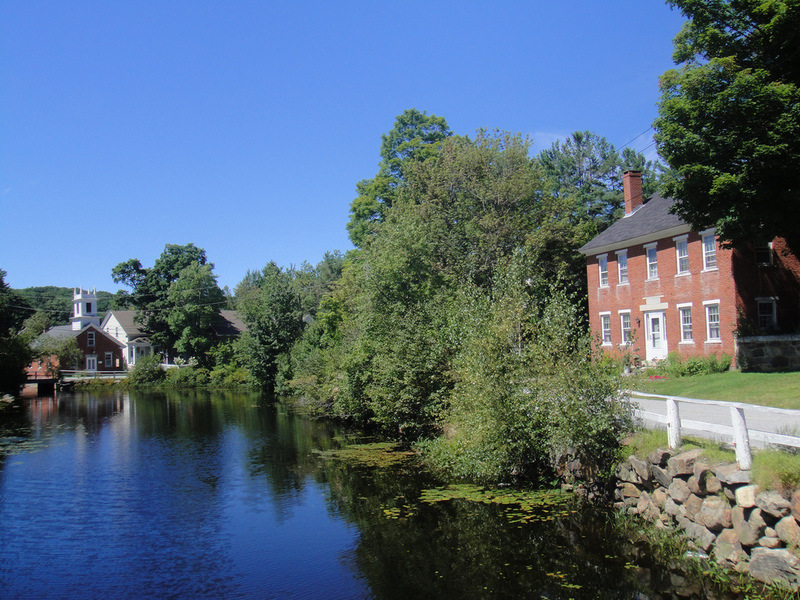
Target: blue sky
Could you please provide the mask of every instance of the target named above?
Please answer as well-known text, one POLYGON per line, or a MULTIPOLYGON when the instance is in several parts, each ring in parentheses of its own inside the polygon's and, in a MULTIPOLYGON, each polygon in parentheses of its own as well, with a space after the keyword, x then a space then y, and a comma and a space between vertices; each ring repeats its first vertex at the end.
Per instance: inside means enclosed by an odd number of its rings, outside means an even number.
POLYGON ((684 19, 661 0, 631 0, 359 2, 261 1, 231 0, 227 2, 4 0, 0 5, 0 261, 12 288, 46 285, 95 287, 114 292, 111 268, 132 257, 150 267, 167 243, 192 243, 205 249, 221 284, 233 288, 247 272, 274 260, 281 265, 318 262, 326 250, 351 248, 345 228, 356 182, 376 174, 380 139, 403 110, 413 107, 445 118, 454 132, 469 135, 479 128, 494 128, 531 135, 535 153, 576 130, 592 130, 620 147, 647 130, 630 145, 653 155, 651 124, 656 115, 658 76, 671 66, 672 40, 684 19))

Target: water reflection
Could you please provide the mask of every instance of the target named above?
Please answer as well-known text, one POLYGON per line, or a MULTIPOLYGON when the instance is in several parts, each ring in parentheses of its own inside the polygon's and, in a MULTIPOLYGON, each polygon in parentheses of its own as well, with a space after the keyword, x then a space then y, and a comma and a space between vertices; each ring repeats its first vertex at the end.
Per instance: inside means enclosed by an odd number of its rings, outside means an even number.
POLYGON ((615 598, 673 598, 670 571, 641 557, 631 563, 638 550, 614 532, 604 514, 584 510, 526 525, 510 522, 502 506, 460 500, 434 504, 419 502, 420 491, 440 484, 411 463, 378 470, 336 460, 322 460, 316 451, 336 448, 345 434, 330 425, 301 418, 255 395, 190 393, 57 396, 31 400, 25 411, 1 420, 7 444, 0 446, 0 589, 3 597, 92 598, 438 598, 615 598))

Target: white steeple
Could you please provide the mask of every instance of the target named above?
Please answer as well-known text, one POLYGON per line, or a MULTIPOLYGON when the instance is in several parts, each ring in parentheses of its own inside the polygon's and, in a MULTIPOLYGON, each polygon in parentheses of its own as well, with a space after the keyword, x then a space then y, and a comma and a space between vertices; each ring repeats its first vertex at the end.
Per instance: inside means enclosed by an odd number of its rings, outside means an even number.
POLYGON ((73 291, 73 315, 70 320, 72 325, 72 330, 79 331, 89 324, 93 324, 99 327, 100 321, 97 315, 97 307, 96 288, 91 291, 76 287, 73 291))

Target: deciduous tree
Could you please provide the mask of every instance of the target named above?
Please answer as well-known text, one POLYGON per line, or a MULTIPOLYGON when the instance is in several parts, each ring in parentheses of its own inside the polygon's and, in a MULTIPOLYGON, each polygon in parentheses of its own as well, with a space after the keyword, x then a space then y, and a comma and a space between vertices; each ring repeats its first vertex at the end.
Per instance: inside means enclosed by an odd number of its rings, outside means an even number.
POLYGON ((758 238, 786 237, 793 249, 800 250, 800 52, 800 3, 795 0, 670 0, 689 20, 674 40, 676 68, 662 75, 659 115, 654 125, 660 154, 681 176, 667 184, 667 193, 677 199, 676 211, 697 229, 715 226, 720 237, 733 245, 744 245, 758 238))

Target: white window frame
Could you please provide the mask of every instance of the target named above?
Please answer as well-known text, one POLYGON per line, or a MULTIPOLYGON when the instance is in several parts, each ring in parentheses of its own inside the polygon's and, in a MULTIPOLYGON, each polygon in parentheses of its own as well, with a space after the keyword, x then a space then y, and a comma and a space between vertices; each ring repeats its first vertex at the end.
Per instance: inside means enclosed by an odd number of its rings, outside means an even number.
POLYGON ((606 312, 601 312, 600 315, 601 332, 602 340, 602 346, 611 346, 613 342, 612 342, 611 319, 611 315, 610 310, 606 312))
POLYGON ((717 270, 717 247, 715 234, 715 230, 713 228, 701 232, 701 237, 703 253, 703 271, 713 271, 717 270))
POLYGON ((633 338, 632 330, 631 311, 629 310, 619 310, 618 313, 620 318, 621 346, 627 346, 631 345, 633 338), (628 328, 625 327, 625 317, 628 317, 628 328))
POLYGON ((721 343, 721 313, 719 300, 703 301, 706 323, 706 343, 721 343), (716 323, 717 337, 712 336, 712 325, 713 323, 710 318, 711 314, 710 312, 712 308, 716 308, 717 318, 716 323))
POLYGON ((597 256, 598 261, 599 275, 599 287, 604 288, 609 286, 608 259, 608 254, 602 254, 597 256))
POLYGON ((694 344, 694 324, 692 310, 692 302, 688 303, 675 304, 678 310, 678 317, 680 328, 680 335, 681 337, 680 344, 694 344), (684 319, 685 314, 688 314, 688 325, 684 319))
POLYGON ((644 244, 646 260, 646 281, 659 280, 658 270, 657 243, 644 244), (653 259, 651 262, 651 250, 652 252, 653 259))
POLYGON ((628 272, 627 249, 625 250, 620 250, 616 251, 618 268, 618 285, 626 285, 629 283, 628 272))
POLYGON ((777 328, 777 297, 756 297, 758 327, 761 329, 765 329, 767 330, 777 328), (761 306, 770 306, 771 308, 770 322, 765 325, 762 321, 761 306))
POLYGON ((681 236, 674 237, 676 252, 676 276, 681 276, 690 274, 689 256, 688 239, 688 235, 681 236), (682 260, 685 260, 685 269, 682 268, 681 264, 682 260))

